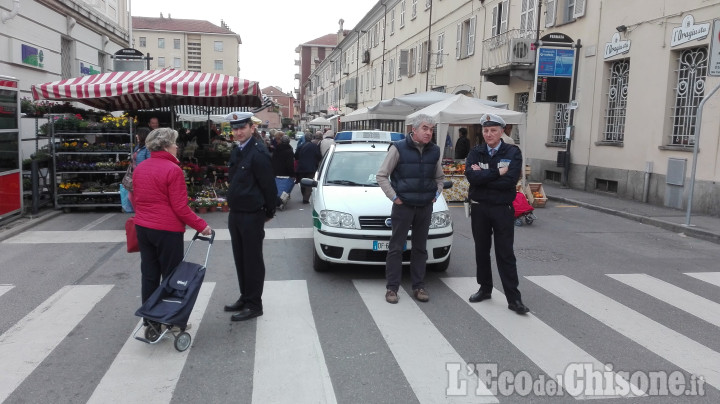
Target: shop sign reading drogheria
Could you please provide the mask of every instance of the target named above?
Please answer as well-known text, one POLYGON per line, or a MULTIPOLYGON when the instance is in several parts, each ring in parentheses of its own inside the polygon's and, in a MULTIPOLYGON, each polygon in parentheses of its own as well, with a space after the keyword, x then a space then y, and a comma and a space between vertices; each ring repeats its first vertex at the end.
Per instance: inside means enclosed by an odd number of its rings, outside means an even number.
POLYGON ((674 28, 672 32, 671 43, 669 44, 673 47, 695 40, 700 40, 706 38, 710 31, 710 23, 705 23, 695 24, 694 17, 691 15, 687 15, 683 19, 680 27, 674 28))
POLYGON ((621 40, 620 33, 615 32, 612 37, 611 42, 606 43, 605 47, 604 56, 604 60, 618 55, 628 53, 630 49, 631 41, 629 40, 621 40))

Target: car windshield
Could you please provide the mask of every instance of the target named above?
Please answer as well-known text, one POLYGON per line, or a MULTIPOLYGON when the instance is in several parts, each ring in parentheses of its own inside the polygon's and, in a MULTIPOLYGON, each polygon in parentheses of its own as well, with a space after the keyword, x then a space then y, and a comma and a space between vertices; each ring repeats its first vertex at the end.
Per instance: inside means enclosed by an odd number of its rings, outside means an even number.
POLYGON ((358 151, 356 152, 337 152, 333 154, 327 170, 325 183, 329 184, 351 186, 378 186, 376 178, 376 174, 387 153, 375 152, 366 152, 358 151))

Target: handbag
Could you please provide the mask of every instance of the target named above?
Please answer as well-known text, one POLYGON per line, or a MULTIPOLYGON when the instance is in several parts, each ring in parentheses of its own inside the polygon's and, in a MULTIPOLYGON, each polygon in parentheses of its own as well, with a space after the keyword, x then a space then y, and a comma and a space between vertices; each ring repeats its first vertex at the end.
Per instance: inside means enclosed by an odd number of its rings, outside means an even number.
POLYGON ((122 186, 128 191, 132 192, 133 188, 133 182, 132 178, 133 166, 131 163, 128 167, 126 172, 121 182, 122 186))
POLYGON ((128 218, 125 224, 126 235, 127 243, 127 253, 139 252, 139 244, 135 225, 134 220, 134 216, 129 218, 128 218))

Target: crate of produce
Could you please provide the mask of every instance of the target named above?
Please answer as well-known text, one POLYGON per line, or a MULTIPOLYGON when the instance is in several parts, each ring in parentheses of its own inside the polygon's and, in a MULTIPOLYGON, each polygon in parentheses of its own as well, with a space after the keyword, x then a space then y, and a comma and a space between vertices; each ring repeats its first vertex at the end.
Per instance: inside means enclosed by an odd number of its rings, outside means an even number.
POLYGON ((547 200, 547 196, 541 183, 527 183, 530 190, 530 194, 532 195, 532 201, 530 201, 533 207, 545 207, 547 200))

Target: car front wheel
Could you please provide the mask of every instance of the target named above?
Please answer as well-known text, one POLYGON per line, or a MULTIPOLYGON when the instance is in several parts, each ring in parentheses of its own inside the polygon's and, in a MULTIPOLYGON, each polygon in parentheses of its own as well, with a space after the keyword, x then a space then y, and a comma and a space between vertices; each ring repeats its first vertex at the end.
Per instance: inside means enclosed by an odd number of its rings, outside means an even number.
POLYGON ((318 254, 314 249, 313 260, 313 267, 316 272, 326 272, 330 270, 330 263, 321 259, 318 254))

